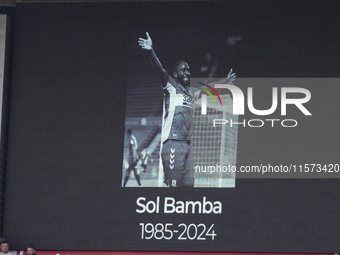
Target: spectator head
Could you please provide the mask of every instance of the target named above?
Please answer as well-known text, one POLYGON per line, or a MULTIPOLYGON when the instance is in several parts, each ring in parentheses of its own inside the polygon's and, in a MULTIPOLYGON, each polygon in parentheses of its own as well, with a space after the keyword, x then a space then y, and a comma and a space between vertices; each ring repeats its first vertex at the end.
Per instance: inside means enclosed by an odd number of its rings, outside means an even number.
POLYGON ((30 255, 31 255, 35 254, 36 248, 34 244, 29 244, 27 247, 27 254, 30 255))
POLYGON ((6 241, 2 241, 1 243, 1 247, 0 245, 2 253, 4 254, 8 253, 9 249, 9 243, 6 241))

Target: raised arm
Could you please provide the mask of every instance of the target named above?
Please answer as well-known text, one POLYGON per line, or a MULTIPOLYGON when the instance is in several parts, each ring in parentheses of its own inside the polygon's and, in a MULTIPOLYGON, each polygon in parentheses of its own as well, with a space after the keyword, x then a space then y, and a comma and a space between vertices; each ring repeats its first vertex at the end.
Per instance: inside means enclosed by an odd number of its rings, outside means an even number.
POLYGON ((233 85, 235 83, 233 83, 236 78, 236 74, 232 72, 234 70, 231 68, 229 73, 228 74, 224 79, 214 82, 209 83, 209 85, 214 86, 216 84, 229 84, 233 85))
POLYGON ((147 31, 146 33, 147 39, 139 38, 139 40, 138 42, 141 47, 149 52, 150 58, 153 66, 161 82, 163 88, 164 87, 165 87, 170 77, 166 71, 165 71, 154 50, 152 40, 147 31))
MULTIPOLYGON (((215 84, 229 84, 234 85, 234 83, 233 83, 236 78, 236 74, 234 72, 233 74, 233 69, 231 68, 229 73, 228 74, 224 79, 214 82, 209 83, 209 85, 215 88, 215 84)), ((230 94, 228 95, 232 96, 232 94, 229 90, 223 89, 215 89, 217 90, 219 94, 230 94)))

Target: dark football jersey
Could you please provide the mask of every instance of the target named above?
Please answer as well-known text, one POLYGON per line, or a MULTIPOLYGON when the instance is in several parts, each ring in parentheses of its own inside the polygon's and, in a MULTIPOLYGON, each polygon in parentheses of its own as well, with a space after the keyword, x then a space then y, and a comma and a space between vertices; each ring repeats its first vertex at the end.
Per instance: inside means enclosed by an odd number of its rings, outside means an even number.
POLYGON ((171 77, 164 88, 163 115, 162 143, 163 142, 169 139, 176 140, 190 140, 192 129, 193 122, 192 113, 194 105, 196 99, 193 94, 190 90, 190 88, 177 83, 171 77))

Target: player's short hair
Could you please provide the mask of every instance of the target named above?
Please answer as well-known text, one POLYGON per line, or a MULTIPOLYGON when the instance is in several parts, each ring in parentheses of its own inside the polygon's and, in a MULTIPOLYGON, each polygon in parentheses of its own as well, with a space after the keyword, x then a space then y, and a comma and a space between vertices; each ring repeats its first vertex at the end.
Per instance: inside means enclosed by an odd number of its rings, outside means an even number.
POLYGON ((132 129, 128 129, 127 132, 127 134, 132 134, 132 129))
POLYGON ((183 60, 180 60, 176 62, 173 67, 173 75, 177 70, 177 66, 178 68, 179 64, 184 63, 189 64, 187 62, 183 60))
POLYGON ((33 248, 31 249, 36 250, 36 246, 34 244, 31 244, 27 245, 27 248, 33 248))
POLYGON ((2 244, 9 244, 8 241, 5 240, 0 243, 2 244))

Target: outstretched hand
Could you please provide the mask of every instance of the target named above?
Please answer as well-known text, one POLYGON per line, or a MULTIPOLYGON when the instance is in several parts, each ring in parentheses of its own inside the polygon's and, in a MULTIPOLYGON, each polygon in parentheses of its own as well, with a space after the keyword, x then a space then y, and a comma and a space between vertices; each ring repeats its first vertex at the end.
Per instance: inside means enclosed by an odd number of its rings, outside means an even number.
POLYGON ((152 50, 152 40, 147 31, 146 33, 147 39, 139 38, 138 42, 140 46, 144 49, 148 50, 152 50))
POLYGON ((229 73, 228 74, 226 78, 227 79, 227 83, 230 84, 235 84, 233 83, 236 78, 236 74, 232 72, 234 70, 231 68, 229 73))

